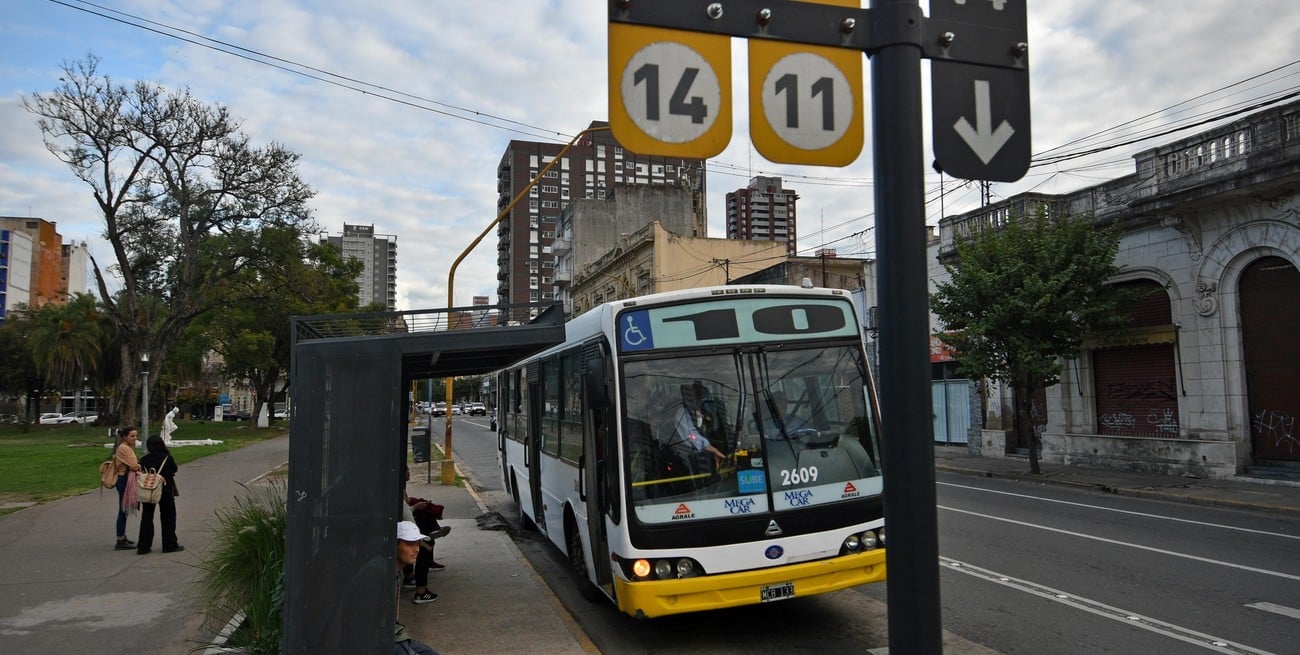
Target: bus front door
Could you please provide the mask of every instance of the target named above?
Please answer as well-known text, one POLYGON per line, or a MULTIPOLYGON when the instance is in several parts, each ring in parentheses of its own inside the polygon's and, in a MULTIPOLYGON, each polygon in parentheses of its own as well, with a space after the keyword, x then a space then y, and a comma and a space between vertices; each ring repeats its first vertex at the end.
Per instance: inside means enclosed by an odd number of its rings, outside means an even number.
POLYGON ((533 517, 536 525, 544 530, 545 526, 544 507, 542 490, 541 451, 541 413, 542 408, 540 383, 535 380, 528 381, 530 409, 528 416, 527 437, 525 441, 526 457, 526 465, 529 469, 529 485, 533 517))
POLYGON ((611 488, 608 468, 611 464, 609 454, 617 452, 608 442, 611 433, 608 427, 609 410, 605 408, 588 411, 585 423, 582 476, 583 499, 586 503, 586 520, 590 542, 590 552, 586 554, 585 560, 593 565, 596 577, 594 582, 612 598, 614 593, 610 567, 608 540, 605 527, 605 518, 610 508, 610 503, 617 503, 617 487, 611 488))

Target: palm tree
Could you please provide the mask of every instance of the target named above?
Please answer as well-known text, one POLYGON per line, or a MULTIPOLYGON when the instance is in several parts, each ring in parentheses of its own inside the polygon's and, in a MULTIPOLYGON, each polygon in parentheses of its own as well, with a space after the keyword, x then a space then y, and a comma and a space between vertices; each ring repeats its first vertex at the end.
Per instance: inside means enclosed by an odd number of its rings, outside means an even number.
POLYGON ((81 385, 88 374, 98 370, 102 348, 101 314, 95 296, 78 292, 65 304, 48 303, 31 314, 32 322, 31 342, 33 359, 49 385, 61 389, 74 385, 81 385))

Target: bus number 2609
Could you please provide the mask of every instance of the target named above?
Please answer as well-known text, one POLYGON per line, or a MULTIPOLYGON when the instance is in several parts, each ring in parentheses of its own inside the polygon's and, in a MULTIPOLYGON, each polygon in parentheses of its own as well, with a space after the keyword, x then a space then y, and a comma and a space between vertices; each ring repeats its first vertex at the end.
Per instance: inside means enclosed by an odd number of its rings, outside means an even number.
POLYGON ((798 484, 807 484, 816 481, 818 477, 818 470, 816 466, 804 467, 782 470, 780 472, 782 486, 788 486, 798 484))

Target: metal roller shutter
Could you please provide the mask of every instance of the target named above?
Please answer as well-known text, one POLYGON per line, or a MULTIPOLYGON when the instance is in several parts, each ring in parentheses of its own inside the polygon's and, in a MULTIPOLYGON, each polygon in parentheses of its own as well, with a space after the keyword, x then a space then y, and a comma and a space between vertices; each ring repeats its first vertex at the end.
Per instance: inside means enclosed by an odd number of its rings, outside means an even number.
POLYGON ((1098 433, 1112 435, 1177 437, 1179 428, 1173 344, 1152 344, 1147 345, 1094 350, 1095 389, 1097 401, 1098 433))

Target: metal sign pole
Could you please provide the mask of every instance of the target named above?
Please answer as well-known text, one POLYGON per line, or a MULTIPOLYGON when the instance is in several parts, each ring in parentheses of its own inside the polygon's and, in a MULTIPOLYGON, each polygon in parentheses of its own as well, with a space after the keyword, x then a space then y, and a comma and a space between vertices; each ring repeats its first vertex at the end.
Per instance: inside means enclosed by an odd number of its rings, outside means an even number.
POLYGON ((923 149, 919 35, 907 35, 908 14, 921 15, 917 0, 872 0, 872 10, 879 11, 885 44, 871 58, 874 188, 876 216, 880 362, 879 394, 884 438, 884 488, 888 537, 888 625, 890 652, 939 655, 942 651, 933 438, 932 434, 928 356, 928 323, 923 149))

